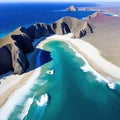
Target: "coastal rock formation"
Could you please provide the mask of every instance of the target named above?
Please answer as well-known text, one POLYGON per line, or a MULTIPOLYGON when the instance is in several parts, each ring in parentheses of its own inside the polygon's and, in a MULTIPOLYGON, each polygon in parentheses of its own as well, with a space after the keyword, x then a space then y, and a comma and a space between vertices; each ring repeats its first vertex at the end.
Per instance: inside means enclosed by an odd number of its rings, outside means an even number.
POLYGON ((0 75, 5 73, 11 70, 13 70, 13 73, 16 74, 22 74, 24 71, 25 73, 25 71, 29 65, 25 55, 23 53, 18 47, 12 44, 8 44, 0 48, 0 53, 1 57, 0 62, 0 75))
POLYGON ((93 33, 93 29, 92 24, 88 23, 87 20, 83 20, 81 21, 76 18, 71 17, 67 16, 65 17, 64 17, 55 22, 50 25, 48 25, 44 23, 37 23, 31 26, 27 29, 28 33, 32 35, 32 38, 36 39, 42 37, 47 36, 51 34, 59 34, 61 35, 66 34, 71 32, 75 38, 80 38, 84 36, 88 33, 93 33))
POLYGON ((51 28, 54 33, 62 35, 65 34, 70 33, 70 29, 67 23, 62 20, 64 19, 62 19, 58 21, 52 24, 51 23, 51 28))
POLYGON ((12 32, 2 40, 1 41, 2 45, 1 43, 0 53, 1 57, 0 62, 0 75, 9 71, 12 70, 14 74, 21 74, 24 72, 25 72, 29 65, 27 60, 25 54, 33 51, 34 49, 32 42, 35 40, 33 39, 38 39, 38 38, 47 36, 53 34, 58 34, 63 35, 71 32, 73 34, 73 38, 80 38, 84 36, 89 33, 93 33, 93 29, 92 24, 88 23, 88 21, 87 20, 83 20, 81 21, 77 19, 72 17, 66 16, 53 23, 50 25, 48 25, 44 23, 37 23, 33 25, 28 28, 20 27, 15 30, 12 32))
POLYGON ((1 56, 0 65, 0 71, 1 69, 0 74, 1 74, 5 73, 11 70, 12 70, 14 74, 21 74, 26 71, 27 67, 28 69, 29 64, 26 58, 25 54, 33 51, 34 49, 33 44, 32 46, 32 41, 26 28, 22 27, 20 27, 18 28, 11 33, 2 40, 0 41, 3 43, 1 48, 0 49, 1 56), (2 52, 3 51, 5 52, 2 52), (9 57, 6 57, 7 56, 9 57))
POLYGON ((26 57, 20 48, 14 45, 9 45, 8 48, 9 52, 10 51, 12 59, 12 64, 14 72, 12 73, 17 74, 21 74, 25 72, 29 65, 28 61, 27 61, 26 57))
POLYGON ((93 29, 92 25, 85 20, 81 21, 79 21, 81 22, 75 25, 77 26, 73 26, 72 30, 71 28, 71 32, 72 32, 74 36, 72 37, 77 38, 81 38, 85 36, 86 34, 93 33, 93 29))
MULTIPOLYGON (((18 30, 17 34, 24 34, 28 37, 31 42, 35 41, 34 40, 34 36, 33 38, 32 33, 30 33, 30 32, 27 28, 23 27, 19 27, 18 30)), ((15 31, 16 31, 16 30, 15 29, 15 31)))
MULTIPOLYGON (((27 28, 23 27, 19 26, 21 27, 19 27, 13 31, 13 32, 9 34, 9 38, 10 37, 13 35, 23 35, 24 34, 28 39, 29 37, 29 41, 33 42, 34 38, 32 38, 32 36, 28 30, 27 28)), ((23 39, 26 37, 22 38, 23 39)))
POLYGON ((71 7, 66 8, 67 11, 78 11, 78 7, 77 9, 74 5, 69 6, 71 7))
POLYGON ((61 35, 66 34, 71 32, 72 33, 74 38, 80 38, 84 36, 89 33, 93 33, 93 28, 91 24, 86 21, 88 20, 83 20, 81 21, 76 18, 71 17, 67 16, 65 17, 64 17, 52 24, 51 27, 52 31, 54 31, 54 33, 59 34, 61 35))
POLYGON ((34 49, 34 48, 31 41, 29 36, 24 33, 23 34, 15 35, 11 35, 11 38, 14 40, 16 45, 20 48, 21 48, 21 49, 24 53, 28 53, 33 51, 34 49))
POLYGON ((12 60, 10 51, 8 50, 7 46, 10 46, 8 45, 6 46, 4 46, 0 48, 0 57, 1 55, 0 60, 0 75, 5 73, 11 70, 13 70, 12 64, 12 60))
POLYGON ((33 25, 26 30, 28 30, 31 35, 32 33, 33 38, 36 39, 44 36, 48 36, 49 34, 53 33, 49 25, 48 25, 44 23, 37 23, 33 25))

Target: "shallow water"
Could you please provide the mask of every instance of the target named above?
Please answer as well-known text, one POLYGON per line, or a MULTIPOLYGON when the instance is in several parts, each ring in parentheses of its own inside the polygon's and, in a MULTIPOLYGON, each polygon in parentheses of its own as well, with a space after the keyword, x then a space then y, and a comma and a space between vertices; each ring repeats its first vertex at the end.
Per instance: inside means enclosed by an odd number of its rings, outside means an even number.
POLYGON ((48 50, 52 51, 52 55, 54 63, 53 62, 52 68, 55 69, 55 74, 52 80, 49 81, 56 81, 55 85, 51 90, 48 88, 49 93, 51 97, 50 103, 49 104, 44 115, 41 120, 49 120, 47 119, 56 120, 119 120, 120 118, 120 100, 119 87, 114 90, 112 90, 108 87, 106 83, 102 81, 102 82, 97 81, 97 76, 93 75, 93 73, 89 71, 90 72, 85 72, 81 69, 80 68, 85 65, 85 62, 80 58, 76 57, 74 51, 70 49, 68 45, 64 43, 56 41, 57 42, 50 42, 46 44, 44 48, 48 50))
MULTIPOLYGON (((92 73, 94 71, 85 71, 82 67, 86 65, 86 62, 75 53, 69 46, 69 45, 63 42, 57 41, 51 41, 53 42, 49 42, 44 45, 44 50, 51 52, 52 61, 49 62, 43 65, 42 68, 37 71, 36 75, 40 75, 33 82, 31 87, 25 87, 21 88, 22 94, 22 96, 13 96, 13 101, 7 101, 11 103, 11 102, 13 102, 17 104, 12 104, 13 110, 12 108, 11 112, 6 119, 0 119, 3 120, 119 120, 120 118, 120 86, 118 85, 117 84, 115 89, 110 89, 104 81, 101 81, 101 82, 96 79, 99 77, 92 73), (46 92, 49 96, 49 100, 47 104, 48 105, 39 106, 36 102, 40 99, 41 95, 45 94, 46 92), (46 75, 46 71, 54 68, 55 72, 53 75, 47 74, 46 75), (20 97, 20 102, 15 101, 14 100, 18 99, 18 101, 20 97)), ((10 107, 8 107, 4 110, 6 113, 9 108, 10 107)), ((1 112, 0 114, 0 118, 2 118, 1 112)), ((37 59, 38 61, 37 62, 39 63, 39 59, 37 59)))

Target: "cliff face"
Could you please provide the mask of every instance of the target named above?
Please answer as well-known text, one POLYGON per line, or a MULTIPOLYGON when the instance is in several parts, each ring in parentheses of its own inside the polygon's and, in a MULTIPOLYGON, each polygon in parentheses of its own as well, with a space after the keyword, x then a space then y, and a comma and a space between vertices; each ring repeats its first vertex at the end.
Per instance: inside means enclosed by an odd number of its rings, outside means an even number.
POLYGON ((51 34, 59 34, 61 35, 66 34, 71 32, 75 38, 80 38, 84 36, 88 33, 93 33, 93 29, 92 24, 88 23, 87 20, 83 20, 81 21, 76 18, 71 17, 67 16, 65 17, 64 17, 55 22, 50 25, 48 25, 44 23, 37 23, 31 26, 27 29, 28 32, 28 34, 29 32, 33 39, 36 39, 41 37, 50 35, 51 34))
POLYGON ((85 36, 87 34, 89 34, 93 33, 93 29, 92 25, 85 20, 84 21, 80 21, 80 24, 79 22, 74 26, 73 27, 71 31, 73 34, 75 39, 76 38, 81 38, 85 36))
POLYGON ((14 71, 13 73, 16 74, 21 74, 25 72, 29 65, 28 61, 27 61, 26 57, 20 48, 12 44, 11 43, 8 47, 9 52, 10 50, 12 61, 13 72, 14 71))
POLYGON ((50 27, 51 26, 44 23, 37 23, 31 26, 26 30, 28 30, 31 35, 32 33, 32 37, 35 39, 45 36, 47 36, 52 33, 53 33, 50 27))
POLYGON ((66 22, 62 21, 58 21, 55 23, 51 24, 51 28, 54 33, 59 34, 61 35, 66 34, 70 32, 70 29, 67 23, 66 25, 66 22))
POLYGON ((24 53, 28 53, 33 51, 34 49, 31 41, 29 36, 27 36, 24 32, 23 34, 15 35, 11 35, 11 38, 14 40, 16 45, 20 48, 21 48, 21 49, 24 53))
POLYGON ((12 63, 11 53, 8 49, 7 46, 4 46, 0 48, 0 75, 5 73, 11 70, 13 70, 12 63))
POLYGON ((78 9, 73 5, 69 6, 71 7, 66 8, 67 11, 78 11, 78 9))
POLYGON ((83 37, 87 34, 89 33, 93 33, 93 29, 92 24, 88 23, 87 20, 83 20, 81 21, 75 18, 66 16, 67 17, 64 17, 57 21, 51 25, 51 29, 55 32, 53 33, 59 34, 61 35, 66 34, 71 32, 72 33, 74 38, 79 38, 83 37))
POLYGON ((32 46, 32 41, 30 37, 26 28, 20 27, 18 28, 3 39, 2 41, 5 41, 3 45, 0 49, 0 53, 1 57, 0 62, 0 75, 9 71, 12 70, 14 74, 21 74, 28 68, 29 64, 26 58, 25 54, 33 51, 34 49, 33 44, 32 46))
POLYGON ((25 56, 21 50, 16 46, 12 44, 8 44, 0 48, 0 53, 1 57, 0 62, 0 75, 5 73, 11 70, 12 70, 14 74, 22 74, 27 69, 28 65, 29 65, 25 56))

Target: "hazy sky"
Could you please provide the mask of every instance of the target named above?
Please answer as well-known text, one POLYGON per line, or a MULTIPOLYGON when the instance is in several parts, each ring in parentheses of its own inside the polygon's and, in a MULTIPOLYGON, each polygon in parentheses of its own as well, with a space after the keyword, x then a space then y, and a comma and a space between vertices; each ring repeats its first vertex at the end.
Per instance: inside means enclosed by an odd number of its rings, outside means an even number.
POLYGON ((85 2, 113 2, 120 1, 120 0, 0 0, 0 2, 82 2, 80 1, 85 2))

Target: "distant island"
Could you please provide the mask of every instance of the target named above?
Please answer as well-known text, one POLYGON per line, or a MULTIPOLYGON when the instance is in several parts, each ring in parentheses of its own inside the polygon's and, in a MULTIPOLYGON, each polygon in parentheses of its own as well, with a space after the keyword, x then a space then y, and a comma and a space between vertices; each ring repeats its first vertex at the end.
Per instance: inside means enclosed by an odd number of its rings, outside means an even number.
POLYGON ((78 11, 78 8, 73 5, 69 6, 71 7, 66 8, 66 11, 78 11))
POLYGON ((79 7, 81 8, 74 6, 76 5, 72 5, 65 9, 67 11, 72 11, 70 12, 74 11, 72 12, 77 11, 98 11, 98 9, 91 8, 87 7, 79 7))

